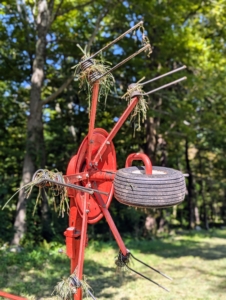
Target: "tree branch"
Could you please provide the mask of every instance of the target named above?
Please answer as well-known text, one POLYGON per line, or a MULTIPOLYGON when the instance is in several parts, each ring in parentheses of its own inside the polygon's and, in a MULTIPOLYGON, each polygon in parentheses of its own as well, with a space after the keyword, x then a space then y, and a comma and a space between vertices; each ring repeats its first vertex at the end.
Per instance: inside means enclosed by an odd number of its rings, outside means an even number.
POLYGON ((56 98, 64 89, 68 87, 73 80, 74 78, 74 76, 69 77, 63 84, 62 84, 58 90, 44 100, 42 101, 42 105, 48 104, 50 102, 56 99, 56 98))
POLYGON ((106 9, 102 11, 101 11, 96 20, 95 27, 92 35, 86 46, 87 51, 88 53, 92 45, 97 34, 100 27, 100 24, 103 19, 108 13, 109 11, 115 3, 113 0, 110 4, 108 1, 108 5, 106 9))
POLYGON ((104 10, 106 11, 101 11, 98 16, 96 20, 95 27, 91 37, 88 42, 86 46, 87 53, 88 52, 89 52, 91 47, 98 32, 100 27, 100 24, 102 20, 106 15, 108 11, 108 9, 104 10))
POLYGON ((59 17, 57 16, 61 16, 65 14, 70 12, 71 11, 80 9, 88 5, 93 3, 93 0, 92 0, 90 1, 89 1, 83 4, 78 5, 74 7, 66 9, 61 12, 59 12, 56 14, 55 14, 54 18, 59 17))
POLYGON ((55 13, 53 14, 51 18, 51 22, 53 22, 56 18, 62 5, 64 0, 61 0, 57 8, 55 13))
MULTIPOLYGON (((90 48, 97 34, 102 20, 106 15, 108 13, 109 7, 105 11, 100 13, 96 21, 94 30, 87 44, 87 49, 90 48)), ((64 82, 58 90, 44 100, 42 101, 42 105, 44 105, 56 99, 56 98, 63 90, 69 86, 72 81, 74 77, 75 76, 71 76, 64 82)), ((81 8, 93 2, 94 1, 89 1, 91 2, 86 2, 85 4, 79 5, 73 9, 76 9, 81 8)))

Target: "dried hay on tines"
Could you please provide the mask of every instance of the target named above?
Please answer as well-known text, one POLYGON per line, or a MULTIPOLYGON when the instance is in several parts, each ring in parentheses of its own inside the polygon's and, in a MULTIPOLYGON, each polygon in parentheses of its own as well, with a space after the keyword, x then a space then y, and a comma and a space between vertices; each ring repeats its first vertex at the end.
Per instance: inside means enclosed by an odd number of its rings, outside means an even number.
POLYGON ((138 92, 139 96, 136 96, 140 99, 139 100, 133 111, 133 112, 131 116, 131 120, 137 116, 138 127, 137 130, 140 130, 141 128, 141 120, 143 123, 146 118, 148 105, 146 100, 144 97, 144 93, 142 89, 142 85, 140 82, 144 80, 146 78, 144 77, 141 79, 136 83, 131 85, 132 86, 128 88, 126 93, 120 98, 125 99, 129 102, 128 103, 129 106, 132 101, 132 96, 134 91, 138 92))
POLYGON ((2 209, 6 208, 5 207, 17 193, 24 189, 25 191, 25 196, 28 200, 35 185, 36 186, 40 189, 39 190, 38 195, 37 195, 33 212, 33 216, 34 215, 38 202, 42 196, 42 191, 44 192, 44 196, 48 197, 45 190, 45 187, 47 187, 51 190, 55 211, 57 211, 56 201, 56 197, 59 197, 60 201, 59 208, 59 214, 63 217, 65 212, 69 212, 69 207, 67 195, 67 188, 60 185, 59 183, 65 183, 64 180, 62 173, 57 171, 58 170, 52 171, 50 171, 46 169, 38 169, 33 176, 32 181, 18 189, 14 194, 5 204, 2 209), (48 180, 51 180, 55 182, 51 182, 48 180))
POLYGON ((129 252, 128 252, 126 256, 123 255, 121 251, 120 250, 118 256, 116 256, 115 260, 116 268, 117 272, 125 271, 128 270, 127 266, 130 266, 132 263, 132 258, 129 252))
MULTIPOLYGON (((83 71, 81 67, 82 61, 76 65, 71 69, 75 69, 76 78, 79 82, 79 89, 83 89, 88 91, 88 99, 89 105, 90 107, 90 102, 93 85, 93 82, 90 81, 90 75, 94 73, 98 76, 103 74, 107 72, 111 69, 111 63, 104 60, 103 56, 101 56, 100 59, 93 59, 91 60, 93 64, 91 66, 84 70, 83 71)), ((100 88, 99 93, 99 99, 102 95, 105 99, 105 104, 108 95, 111 91, 115 84, 115 80, 113 75, 109 72, 109 73, 99 79, 100 88)), ((81 60, 84 60, 90 57, 90 53, 86 51, 86 47, 84 50, 79 46, 81 45, 77 45, 84 55, 81 60)))
MULTIPOLYGON (((78 289, 81 288, 85 297, 88 298, 90 294, 90 287, 86 281, 86 278, 83 279, 85 280, 79 280, 76 275, 76 269, 75 272, 71 274, 68 278, 63 279, 59 282, 57 284, 55 287, 53 292, 52 295, 56 295, 58 299, 67 300, 72 300, 74 299, 74 295, 76 294, 78 289)), ((93 296, 90 296, 94 299, 96 299, 92 297, 93 296)))

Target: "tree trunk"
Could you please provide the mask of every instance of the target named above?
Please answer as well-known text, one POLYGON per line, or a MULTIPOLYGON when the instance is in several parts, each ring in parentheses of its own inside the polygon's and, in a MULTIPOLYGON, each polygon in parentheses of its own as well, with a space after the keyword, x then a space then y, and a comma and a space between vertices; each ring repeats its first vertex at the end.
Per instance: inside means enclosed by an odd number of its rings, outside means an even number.
MULTIPOLYGON (((207 204, 205 194, 205 188, 206 182, 205 184, 204 178, 201 177, 200 184, 200 194, 203 200, 203 207, 204 221, 205 229, 208 230, 209 230, 208 216, 207 209, 207 204)), ((199 164, 199 171, 202 177, 202 174, 205 174, 205 172, 203 172, 203 168, 201 156, 200 151, 198 152, 199 164)))
POLYGON ((146 141, 145 150, 145 154, 147 154, 151 161, 154 166, 155 162, 155 157, 157 145, 157 144, 156 125, 153 117, 149 117, 146 121, 146 141))
POLYGON ((200 215, 198 206, 196 205, 194 208, 195 223, 196 225, 200 225, 200 215))
POLYGON ((194 209, 193 198, 194 194, 193 179, 192 171, 191 169, 190 162, 188 154, 189 144, 188 146, 188 141, 186 138, 185 149, 185 154, 187 173, 189 174, 188 179, 188 200, 189 218, 189 227, 190 229, 194 228, 195 224, 194 223, 194 209))
MULTIPOLYGON (((49 2, 51 6, 49 10, 46 0, 39 0, 38 3, 37 28, 37 36, 38 36, 36 45, 35 58, 33 62, 33 69, 31 81, 30 106, 30 113, 27 125, 27 139, 25 156, 23 166, 21 187, 31 181, 33 173, 37 167, 42 168, 45 166, 45 151, 43 134, 42 111, 41 91, 43 83, 44 77, 45 49, 46 51, 46 36, 50 26, 50 18, 53 1, 49 2)), ((17 207, 17 211, 14 226, 15 231, 12 243, 18 245, 26 230, 26 196, 23 189, 20 191, 17 207)))

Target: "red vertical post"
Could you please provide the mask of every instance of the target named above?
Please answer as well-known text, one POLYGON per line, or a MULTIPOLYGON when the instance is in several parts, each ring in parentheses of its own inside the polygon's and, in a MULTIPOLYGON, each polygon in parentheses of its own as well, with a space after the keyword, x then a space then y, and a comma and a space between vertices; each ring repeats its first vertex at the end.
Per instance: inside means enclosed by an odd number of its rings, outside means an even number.
MULTIPOLYGON (((84 258, 85 248, 86 244, 87 228, 87 224, 88 218, 87 213, 88 215, 87 205, 89 194, 85 193, 83 197, 82 195, 83 201, 83 212, 81 228, 81 232, 79 244, 79 248, 75 249, 77 250, 76 256, 77 262, 77 276, 80 281, 81 281, 83 276, 84 258)), ((82 288, 78 288, 80 289, 77 289, 77 294, 74 295, 74 300, 82 300, 82 288)))
POLYGON ((87 224, 88 218, 87 213, 88 215, 87 205, 89 194, 85 193, 83 197, 83 214, 82 221, 81 238, 79 251, 78 264, 77 275, 79 280, 82 280, 83 273, 84 259, 84 255, 86 243, 87 229, 87 224))
POLYGON ((96 113, 97 107, 98 98, 99 88, 99 81, 98 81, 94 83, 92 91, 92 95, 90 115, 89 127, 88 138, 88 149, 86 165, 88 170, 90 167, 89 165, 91 160, 92 146, 92 137, 95 124, 96 113))

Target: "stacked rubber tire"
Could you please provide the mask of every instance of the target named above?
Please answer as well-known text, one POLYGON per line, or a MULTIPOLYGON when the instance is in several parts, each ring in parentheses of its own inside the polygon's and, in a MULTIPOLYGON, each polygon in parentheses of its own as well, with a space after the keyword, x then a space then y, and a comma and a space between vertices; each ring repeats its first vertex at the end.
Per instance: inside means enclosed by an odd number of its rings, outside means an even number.
POLYGON ((120 169, 117 172, 114 181, 114 195, 117 200, 122 203, 128 205, 137 207, 156 208, 161 208, 168 207, 176 205, 180 203, 184 200, 186 191, 185 179, 183 174, 180 171, 168 168, 162 167, 157 167, 153 166, 152 176, 145 174, 145 167, 132 167, 120 169))

